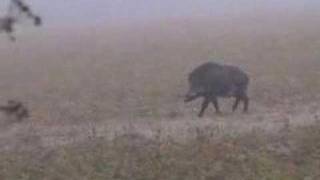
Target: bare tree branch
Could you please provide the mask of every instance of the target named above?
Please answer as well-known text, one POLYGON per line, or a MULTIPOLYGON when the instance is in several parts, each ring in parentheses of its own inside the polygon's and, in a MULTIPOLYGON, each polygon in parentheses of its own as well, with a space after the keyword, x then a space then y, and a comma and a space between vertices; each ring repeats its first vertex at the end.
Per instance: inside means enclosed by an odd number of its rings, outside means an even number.
POLYGON ((11 2, 8 8, 8 11, 6 15, 2 17, 0 17, 0 32, 4 32, 9 36, 10 40, 15 41, 14 32, 14 25, 19 22, 19 21, 22 17, 26 17, 33 20, 35 26, 40 26, 42 23, 42 18, 41 20, 40 16, 36 15, 27 4, 22 1, 24 0, 11 0, 11 2))

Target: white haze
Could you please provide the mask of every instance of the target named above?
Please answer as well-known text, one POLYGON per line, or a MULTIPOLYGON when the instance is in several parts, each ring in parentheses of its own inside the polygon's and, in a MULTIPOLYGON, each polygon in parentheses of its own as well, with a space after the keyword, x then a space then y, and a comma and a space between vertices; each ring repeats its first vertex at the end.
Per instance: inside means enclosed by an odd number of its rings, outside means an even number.
MULTIPOLYGON (((25 0, 30 4, 35 11, 42 15, 46 22, 47 26, 68 25, 79 25, 121 23, 128 23, 146 21, 152 21, 156 19, 185 18, 199 18, 204 17, 223 18, 250 17, 259 16, 272 17, 279 18, 285 16, 300 16, 304 14, 315 17, 319 17, 320 1, 316 0, 196 0, 109 0, 56 0, 52 1, 46 0, 25 0)), ((9 0, 0 2, 1 10, 3 10, 9 0)))

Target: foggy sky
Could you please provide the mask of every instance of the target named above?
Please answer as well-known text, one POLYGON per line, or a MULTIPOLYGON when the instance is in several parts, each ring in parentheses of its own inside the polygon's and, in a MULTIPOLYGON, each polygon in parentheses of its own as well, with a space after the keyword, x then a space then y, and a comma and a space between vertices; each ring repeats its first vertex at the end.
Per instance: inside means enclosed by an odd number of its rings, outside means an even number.
MULTIPOLYGON (((66 24, 84 24, 88 23, 92 24, 96 24, 108 22, 124 22, 150 20, 157 18, 195 17, 208 16, 214 16, 218 17, 229 16, 238 16, 242 14, 250 13, 263 12, 267 14, 275 12, 283 12, 287 11, 292 13, 301 13, 311 11, 319 11, 320 4, 319 0, 25 0, 37 13, 41 14, 49 25, 66 24)), ((3 8, 4 4, 0 3, 3 8)), ((4 0, 8 2, 10 0, 4 0)))

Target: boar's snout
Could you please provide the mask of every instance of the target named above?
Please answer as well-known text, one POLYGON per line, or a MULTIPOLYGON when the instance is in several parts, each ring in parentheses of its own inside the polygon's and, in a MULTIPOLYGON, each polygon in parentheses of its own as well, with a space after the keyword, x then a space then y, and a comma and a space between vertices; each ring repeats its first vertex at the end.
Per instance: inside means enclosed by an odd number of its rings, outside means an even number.
POLYGON ((186 103, 192 101, 200 96, 200 94, 196 92, 192 91, 189 91, 185 96, 184 102, 186 103))

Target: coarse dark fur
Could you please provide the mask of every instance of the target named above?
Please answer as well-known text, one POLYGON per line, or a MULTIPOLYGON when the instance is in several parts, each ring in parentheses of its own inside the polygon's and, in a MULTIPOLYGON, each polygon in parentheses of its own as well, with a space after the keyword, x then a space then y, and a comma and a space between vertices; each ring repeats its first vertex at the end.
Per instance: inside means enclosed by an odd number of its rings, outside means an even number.
POLYGON ((190 88, 188 92, 185 97, 185 102, 189 102, 196 99, 200 97, 204 98, 201 109, 198 115, 199 117, 203 116, 204 112, 211 102, 214 106, 217 113, 221 113, 219 107, 218 101, 218 97, 234 97, 235 101, 232 109, 235 111, 241 101, 244 103, 244 107, 243 111, 248 112, 249 100, 247 93, 249 82, 249 78, 247 74, 239 68, 234 66, 228 65, 224 65, 213 62, 207 62, 194 69, 189 75, 189 82, 190 88))

